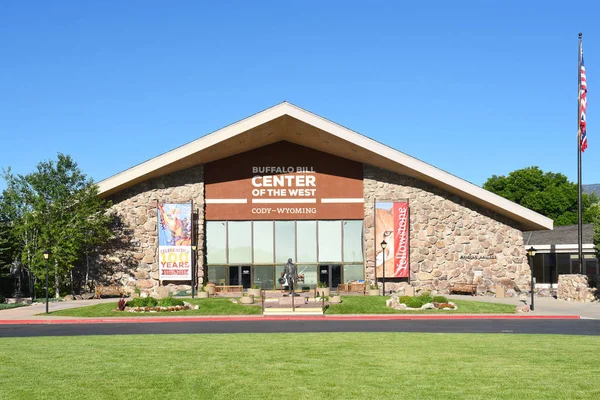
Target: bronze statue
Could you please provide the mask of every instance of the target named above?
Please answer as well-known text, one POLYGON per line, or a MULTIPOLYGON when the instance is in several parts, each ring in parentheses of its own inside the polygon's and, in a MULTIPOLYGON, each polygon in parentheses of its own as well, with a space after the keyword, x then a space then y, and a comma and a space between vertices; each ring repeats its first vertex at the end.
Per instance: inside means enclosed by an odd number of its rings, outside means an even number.
POLYGON ((284 278, 287 280, 288 286, 289 295, 293 295, 294 291, 297 281, 298 277, 296 267, 293 263, 291 258, 289 258, 287 263, 284 269, 284 278))
POLYGON ((14 286, 15 290, 14 297, 23 297, 22 288, 22 264, 16 257, 11 265, 10 270, 10 275, 12 280, 15 281, 14 286))

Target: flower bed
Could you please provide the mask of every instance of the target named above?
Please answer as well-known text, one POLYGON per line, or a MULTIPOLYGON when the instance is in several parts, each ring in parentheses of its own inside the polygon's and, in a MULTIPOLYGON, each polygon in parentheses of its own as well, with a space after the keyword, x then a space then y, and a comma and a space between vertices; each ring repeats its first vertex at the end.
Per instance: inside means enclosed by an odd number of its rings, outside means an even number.
POLYGON ((170 297, 158 300, 151 297, 146 297, 144 298, 136 298, 127 302, 122 297, 119 302, 117 311, 122 311, 135 313, 156 312, 174 312, 188 310, 198 309, 200 306, 191 304, 178 299, 174 299, 170 297))
POLYGON ((445 310, 457 310, 457 305, 446 298, 442 296, 431 297, 427 292, 415 297, 409 296, 404 296, 400 297, 396 296, 392 296, 386 303, 387 306, 399 310, 426 310, 430 309, 445 310))
POLYGON ((152 312, 174 312, 188 310, 197 309, 200 307, 197 305, 193 305, 184 301, 184 305, 170 306, 156 306, 148 307, 150 306, 142 307, 125 307, 124 311, 129 312, 137 313, 152 312))

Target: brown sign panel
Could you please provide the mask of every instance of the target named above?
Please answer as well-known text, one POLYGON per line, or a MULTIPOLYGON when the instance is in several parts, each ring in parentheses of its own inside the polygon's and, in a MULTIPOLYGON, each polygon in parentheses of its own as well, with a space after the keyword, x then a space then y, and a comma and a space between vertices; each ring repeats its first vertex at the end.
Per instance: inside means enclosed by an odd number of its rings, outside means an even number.
POLYGON ((363 168, 361 163, 338 157, 309 148, 284 141, 209 163, 205 165, 206 220, 255 220, 340 219, 364 219, 363 188, 363 168))

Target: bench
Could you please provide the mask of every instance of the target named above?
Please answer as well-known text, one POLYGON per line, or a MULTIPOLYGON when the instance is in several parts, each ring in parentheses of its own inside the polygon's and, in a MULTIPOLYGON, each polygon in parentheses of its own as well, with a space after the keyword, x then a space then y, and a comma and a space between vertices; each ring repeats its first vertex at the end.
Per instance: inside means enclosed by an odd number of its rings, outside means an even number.
POLYGON ((366 284, 364 283, 352 283, 348 284, 339 284, 337 290, 340 292, 365 292, 366 288, 366 284))
POLYGON ((477 290, 477 284, 461 283, 453 283, 455 284, 451 284, 449 290, 450 290, 450 294, 454 292, 457 293, 469 293, 473 296, 476 294, 477 290))
POLYGON ((99 299, 103 296, 113 296, 124 297, 124 287, 117 285, 110 285, 106 286, 102 285, 95 285, 95 298, 99 299))
POLYGON ((243 286, 241 285, 224 285, 220 286, 214 286, 215 290, 215 294, 218 293, 243 293, 243 286))

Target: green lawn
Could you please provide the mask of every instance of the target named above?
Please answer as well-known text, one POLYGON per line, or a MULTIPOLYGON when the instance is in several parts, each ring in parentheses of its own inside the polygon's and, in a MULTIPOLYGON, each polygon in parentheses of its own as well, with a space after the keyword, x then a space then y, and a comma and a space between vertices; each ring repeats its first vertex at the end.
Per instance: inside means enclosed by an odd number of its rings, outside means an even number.
POLYGON ((495 313, 503 314, 516 312, 516 307, 512 305, 475 301, 457 300, 451 300, 458 306, 458 310, 396 310, 386 306, 385 301, 390 297, 374 296, 344 296, 341 304, 330 305, 325 314, 425 314, 429 315, 446 314, 472 314, 495 313))
MULTIPOLYGON (((188 310, 179 312, 161 313, 134 313, 113 311, 117 308, 117 302, 106 303, 90 306, 50 312, 53 315, 75 317, 156 317, 157 315, 166 316, 205 315, 261 315, 261 306, 244 306, 232 303, 228 298, 212 298, 210 299, 186 299, 186 301, 200 305, 199 310, 188 310)), ((395 310, 386 306, 385 302, 388 297, 376 296, 344 296, 342 304, 332 305, 326 310, 326 314, 424 314, 428 315, 437 314, 451 314, 464 313, 471 314, 494 313, 515 313, 515 306, 510 305, 472 301, 456 300, 455 302, 458 306, 458 310, 453 311, 449 310, 395 310)))
POLYGON ((600 398, 600 387, 597 383, 599 370, 595 352, 600 346, 600 337, 586 336, 491 334, 346 333, 292 333, 284 334, 138 335, 17 338, 0 338, 0 389, 5 399, 256 399, 582 399, 600 398))
POLYGON ((104 303, 91 306, 69 309, 51 312, 50 314, 58 316, 83 317, 144 317, 169 316, 210 315, 261 315, 261 306, 244 306, 232 303, 229 299, 223 298, 209 299, 185 299, 185 301, 193 304, 197 304, 200 306, 198 310, 188 310, 176 312, 144 313, 136 313, 112 311, 117 308, 118 301, 108 303, 104 303))

